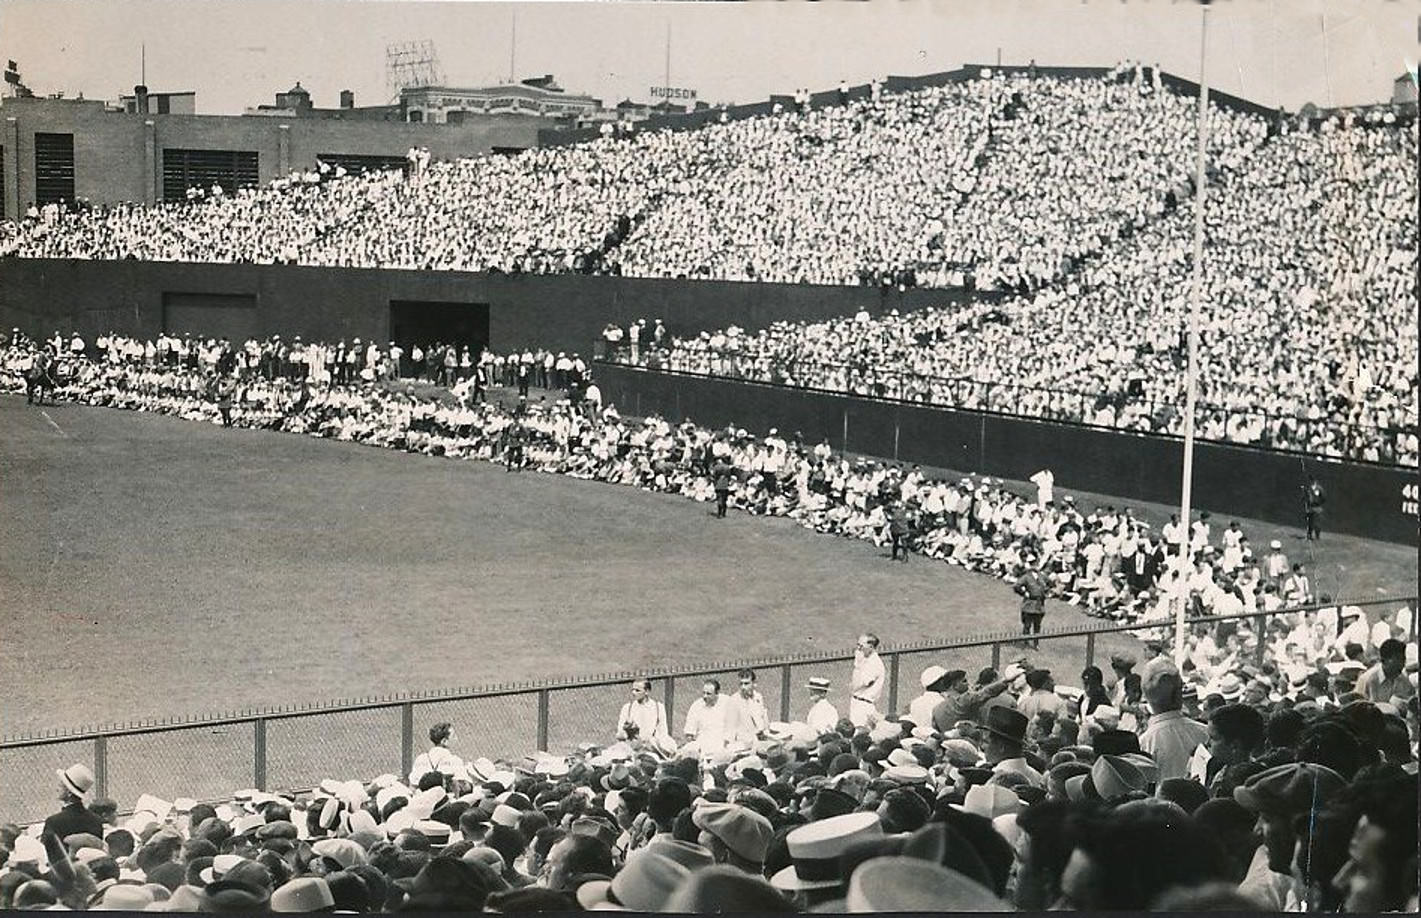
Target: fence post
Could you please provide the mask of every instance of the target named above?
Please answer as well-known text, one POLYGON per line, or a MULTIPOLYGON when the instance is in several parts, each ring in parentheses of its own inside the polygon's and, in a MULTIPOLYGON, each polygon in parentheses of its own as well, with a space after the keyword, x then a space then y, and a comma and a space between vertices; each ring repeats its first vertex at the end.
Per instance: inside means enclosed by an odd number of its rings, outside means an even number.
POLYGON ((408 775, 412 769, 414 754, 414 707, 412 702, 407 702, 401 705, 401 775, 408 775))
POLYGON ((1001 659, 1001 645, 994 641, 991 645, 991 667, 995 670, 1000 671, 1001 659))
MULTIPOLYGON (((671 730, 670 723, 674 723, 675 717, 675 684, 676 680, 673 675, 672 677, 667 677, 664 681, 664 703, 668 724, 668 731, 673 732, 671 730)), ((540 749, 546 750, 546 745, 539 745, 540 749)))
POLYGON ((888 713, 894 713, 898 711, 898 695, 900 664, 901 653, 892 653, 889 659, 888 713))
POLYGON ((94 772, 95 780, 94 797, 99 798, 108 798, 108 762, 107 736, 99 735, 94 742, 94 772))
POLYGON ((537 735, 537 749, 542 750, 547 750, 549 741, 549 725, 550 691, 546 688, 538 690, 537 735))
MULTIPOLYGON (((267 787, 267 718, 258 718, 254 723, 254 761, 253 765, 254 787, 259 790, 266 791, 267 787)), ((407 770, 403 773, 408 774, 407 770)))
POLYGON ((780 721, 790 721, 792 687, 792 666, 787 663, 781 666, 780 721))
POLYGON ((847 406, 842 410, 842 440, 841 453, 848 453, 848 433, 849 423, 847 406))
POLYGON ((1094 633, 1086 635, 1086 666, 1090 666, 1094 665, 1096 645, 1096 637, 1094 633))
POLYGON ((1254 617, 1254 627, 1257 646, 1255 652, 1255 662, 1260 666, 1263 664, 1266 656, 1266 625, 1268 617, 1266 614, 1261 614, 1254 617))

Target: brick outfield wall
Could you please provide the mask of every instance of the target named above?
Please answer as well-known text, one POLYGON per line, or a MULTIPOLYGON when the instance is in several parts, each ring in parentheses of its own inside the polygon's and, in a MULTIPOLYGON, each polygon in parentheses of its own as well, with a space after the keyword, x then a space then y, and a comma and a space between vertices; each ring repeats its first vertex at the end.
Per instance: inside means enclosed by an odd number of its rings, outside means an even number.
MULTIPOLYGON (((1172 437, 1136 434, 980 412, 914 405, 732 380, 666 373, 599 363, 594 370, 605 400, 634 416, 655 413, 674 423, 687 419, 715 428, 731 424, 762 434, 771 427, 801 432, 808 443, 827 438, 836 449, 1022 481, 1046 466, 1073 489, 1168 505, 1178 501, 1182 469, 1182 440, 1172 437)), ((1322 459, 1300 454, 1195 441, 1194 492, 1198 508, 1297 527, 1302 525, 1302 488, 1314 474, 1329 492, 1323 529, 1409 545, 1418 543, 1417 517, 1406 491, 1418 482, 1418 470, 1322 459)))

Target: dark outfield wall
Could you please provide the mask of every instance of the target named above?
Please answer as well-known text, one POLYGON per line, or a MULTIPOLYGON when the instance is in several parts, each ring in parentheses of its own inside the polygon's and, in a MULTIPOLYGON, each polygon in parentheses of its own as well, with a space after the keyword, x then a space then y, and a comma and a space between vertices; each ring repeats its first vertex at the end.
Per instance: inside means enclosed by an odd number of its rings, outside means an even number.
POLYGON ((673 333, 688 334, 733 324, 755 331, 777 320, 820 320, 866 310, 871 314, 959 302, 968 298, 963 291, 933 290, 885 291, 875 288, 555 275, 490 276, 483 273, 113 261, 0 259, 0 328, 18 327, 33 336, 77 330, 89 340, 107 330, 150 339, 162 331, 164 294, 200 294, 254 296, 252 324, 257 333, 331 340, 344 339, 387 340, 390 333, 389 303, 393 300, 487 303, 490 307, 490 347, 499 352, 527 345, 587 354, 607 323, 662 318, 673 333))
MULTIPOLYGON (((810 443, 827 437, 834 447, 854 452, 1020 480, 1047 466, 1072 489, 1116 495, 1127 499, 1168 504, 1178 501, 1182 469, 1181 439, 1140 435, 975 412, 924 407, 774 386, 644 370, 599 363, 594 370, 605 399, 631 415, 655 413, 675 422, 688 418, 713 428, 731 424, 761 433, 772 427, 801 432, 810 443)), ((1315 474, 1330 494, 1323 529, 1405 544, 1417 544, 1416 470, 1323 460, 1301 455, 1199 442, 1195 447, 1194 496, 1201 509, 1296 526, 1301 525, 1301 487, 1315 474)))

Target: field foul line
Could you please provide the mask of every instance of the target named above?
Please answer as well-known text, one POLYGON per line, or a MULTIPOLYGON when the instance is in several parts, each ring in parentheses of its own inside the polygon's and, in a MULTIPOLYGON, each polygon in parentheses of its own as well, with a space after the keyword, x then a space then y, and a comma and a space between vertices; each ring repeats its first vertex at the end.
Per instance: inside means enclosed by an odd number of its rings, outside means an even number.
POLYGON ((55 429, 61 436, 68 438, 69 436, 47 413, 44 409, 40 408, 40 413, 49 425, 55 429))

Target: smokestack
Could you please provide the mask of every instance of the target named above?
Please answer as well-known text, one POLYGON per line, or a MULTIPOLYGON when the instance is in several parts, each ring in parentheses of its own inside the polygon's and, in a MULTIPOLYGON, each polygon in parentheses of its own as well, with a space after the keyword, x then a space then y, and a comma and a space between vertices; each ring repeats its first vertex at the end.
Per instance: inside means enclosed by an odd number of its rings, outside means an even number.
POLYGON ((355 96, 352 90, 346 89, 340 92, 340 108, 345 109, 353 109, 355 105, 355 96))
POLYGON ((148 114, 148 86, 141 84, 134 86, 135 102, 135 111, 139 113, 148 114))

